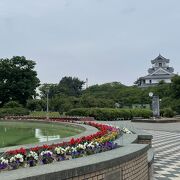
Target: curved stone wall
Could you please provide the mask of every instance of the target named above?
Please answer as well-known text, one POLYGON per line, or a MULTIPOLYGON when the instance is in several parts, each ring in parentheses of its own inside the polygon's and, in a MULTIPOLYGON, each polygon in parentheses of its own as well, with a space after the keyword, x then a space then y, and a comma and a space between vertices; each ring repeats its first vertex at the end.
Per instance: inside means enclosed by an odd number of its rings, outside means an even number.
MULTIPOLYGON (((95 128, 91 126, 88 126, 83 124, 79 124, 64 122, 57 122, 47 121, 41 120, 43 121, 37 120, 39 121, 33 120, 28 120, 29 123, 30 122, 47 123, 64 123, 68 125, 80 128, 84 130, 83 132, 74 136, 73 137, 74 138, 78 138, 83 136, 87 136, 97 132, 98 130, 95 128)), ((70 136, 71 137, 64 138, 58 139, 60 140, 55 140, 51 141, 38 143, 32 144, 28 144, 16 146, 7 147, 3 148, 0 148, 0 154, 5 153, 3 152, 8 151, 14 149, 18 149, 22 147, 26 149, 28 149, 32 147, 39 146, 44 145, 42 144, 47 144, 49 145, 53 143, 60 143, 64 141, 64 142, 69 141, 72 137, 70 136)), ((16 118, 16 120, 5 120, 8 121, 14 121, 12 122, 17 121, 26 122, 27 122, 27 120, 20 120, 18 121, 16 118)))
POLYGON ((152 175, 152 170, 153 154, 151 148, 151 142, 152 136, 144 134, 137 132, 137 134, 127 134, 115 141, 122 147, 113 150, 80 158, 64 161, 58 162, 51 164, 27 168, 18 169, 14 171, 5 171, 0 173, 0 179, 7 180, 14 180, 18 179, 25 180, 149 180, 152 175))

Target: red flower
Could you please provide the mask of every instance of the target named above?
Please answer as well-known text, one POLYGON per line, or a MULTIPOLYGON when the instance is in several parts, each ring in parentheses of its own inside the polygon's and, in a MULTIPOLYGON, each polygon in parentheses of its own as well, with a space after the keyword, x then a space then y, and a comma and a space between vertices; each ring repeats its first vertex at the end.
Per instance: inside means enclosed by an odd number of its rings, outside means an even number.
POLYGON ((16 155, 17 154, 16 150, 11 150, 6 152, 8 153, 6 154, 12 155, 16 155))
POLYGON ((26 149, 22 148, 21 148, 17 150, 17 153, 24 155, 26 154, 26 149))
POLYGON ((49 145, 45 144, 41 147, 44 149, 49 149, 49 145))
POLYGON ((31 151, 38 152, 40 148, 41 147, 36 146, 38 147, 30 148, 31 151))
POLYGON ((69 141, 70 145, 75 145, 75 141, 74 138, 71 138, 70 143, 69 141))

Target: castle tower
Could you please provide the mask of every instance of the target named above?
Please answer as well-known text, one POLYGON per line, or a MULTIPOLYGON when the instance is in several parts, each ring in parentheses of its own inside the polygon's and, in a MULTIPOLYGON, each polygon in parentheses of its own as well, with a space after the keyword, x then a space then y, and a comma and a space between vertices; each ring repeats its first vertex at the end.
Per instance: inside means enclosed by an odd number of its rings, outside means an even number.
POLYGON ((134 83, 141 87, 147 87, 157 85, 160 81, 164 81, 166 83, 171 83, 171 78, 176 74, 172 73, 174 72, 174 68, 173 67, 169 67, 169 64, 170 60, 166 58, 159 54, 160 55, 153 60, 151 60, 152 67, 148 69, 148 75, 143 77, 141 77, 134 83))

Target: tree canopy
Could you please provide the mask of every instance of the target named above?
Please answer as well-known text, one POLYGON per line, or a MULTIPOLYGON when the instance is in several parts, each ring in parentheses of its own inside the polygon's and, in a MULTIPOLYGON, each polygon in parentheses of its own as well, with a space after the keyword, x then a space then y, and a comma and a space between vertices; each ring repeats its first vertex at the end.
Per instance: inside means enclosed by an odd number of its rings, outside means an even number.
POLYGON ((37 74, 35 70, 34 70, 36 63, 31 60, 27 60, 25 57, 15 56, 10 59, 6 58, 7 59, 0 59, 0 96, 1 106, 7 102, 12 101, 17 101, 25 106, 27 99, 31 99, 34 96, 36 96, 36 89, 39 85, 39 79, 37 78, 37 74))
POLYGON ((58 84, 44 84, 40 87, 41 95, 42 98, 46 97, 46 96, 48 92, 49 96, 50 99, 58 95, 69 96, 73 96, 78 97, 82 92, 82 88, 84 84, 84 81, 82 81, 75 77, 66 77, 66 76, 62 78, 58 84))
POLYGON ((93 85, 88 88, 83 90, 82 87, 83 81, 80 81, 76 84, 72 77, 65 77, 60 80, 59 84, 47 84, 42 87, 41 92, 45 95, 41 97, 46 97, 47 92, 45 91, 48 86, 49 90, 50 104, 50 109, 61 112, 67 111, 73 108, 89 108, 96 107, 105 108, 103 107, 110 108, 115 108, 118 103, 118 108, 131 107, 138 104, 142 107, 147 104, 151 104, 152 100, 149 96, 149 92, 152 92, 160 97, 161 101, 160 108, 171 108, 180 114, 180 100, 179 96, 180 92, 180 76, 176 76, 172 78, 172 83, 168 84, 164 82, 161 82, 156 86, 145 88, 140 88, 136 86, 126 86, 118 82, 107 83, 100 85, 93 85), (75 89, 73 83, 78 86, 75 89))

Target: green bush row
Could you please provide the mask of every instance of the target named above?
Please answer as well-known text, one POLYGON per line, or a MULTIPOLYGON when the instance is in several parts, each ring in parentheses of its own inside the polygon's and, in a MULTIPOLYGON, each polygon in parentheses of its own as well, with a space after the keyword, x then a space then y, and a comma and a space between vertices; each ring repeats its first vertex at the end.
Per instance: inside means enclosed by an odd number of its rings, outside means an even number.
POLYGON ((29 114, 29 110, 26 109, 21 107, 16 107, 12 108, 0 108, 0 117, 11 116, 17 116, 28 115, 29 114))
POLYGON ((150 118, 152 116, 152 112, 151 110, 143 109, 121 109, 103 108, 76 108, 78 109, 73 109, 67 112, 66 115, 75 116, 86 116, 93 117, 97 120, 115 120, 119 118, 128 119, 132 119, 134 117, 150 118))
POLYGON ((175 112, 171 109, 173 108, 164 108, 163 110, 162 108, 160 112, 161 116, 165 117, 169 117, 170 118, 175 116, 175 112))

